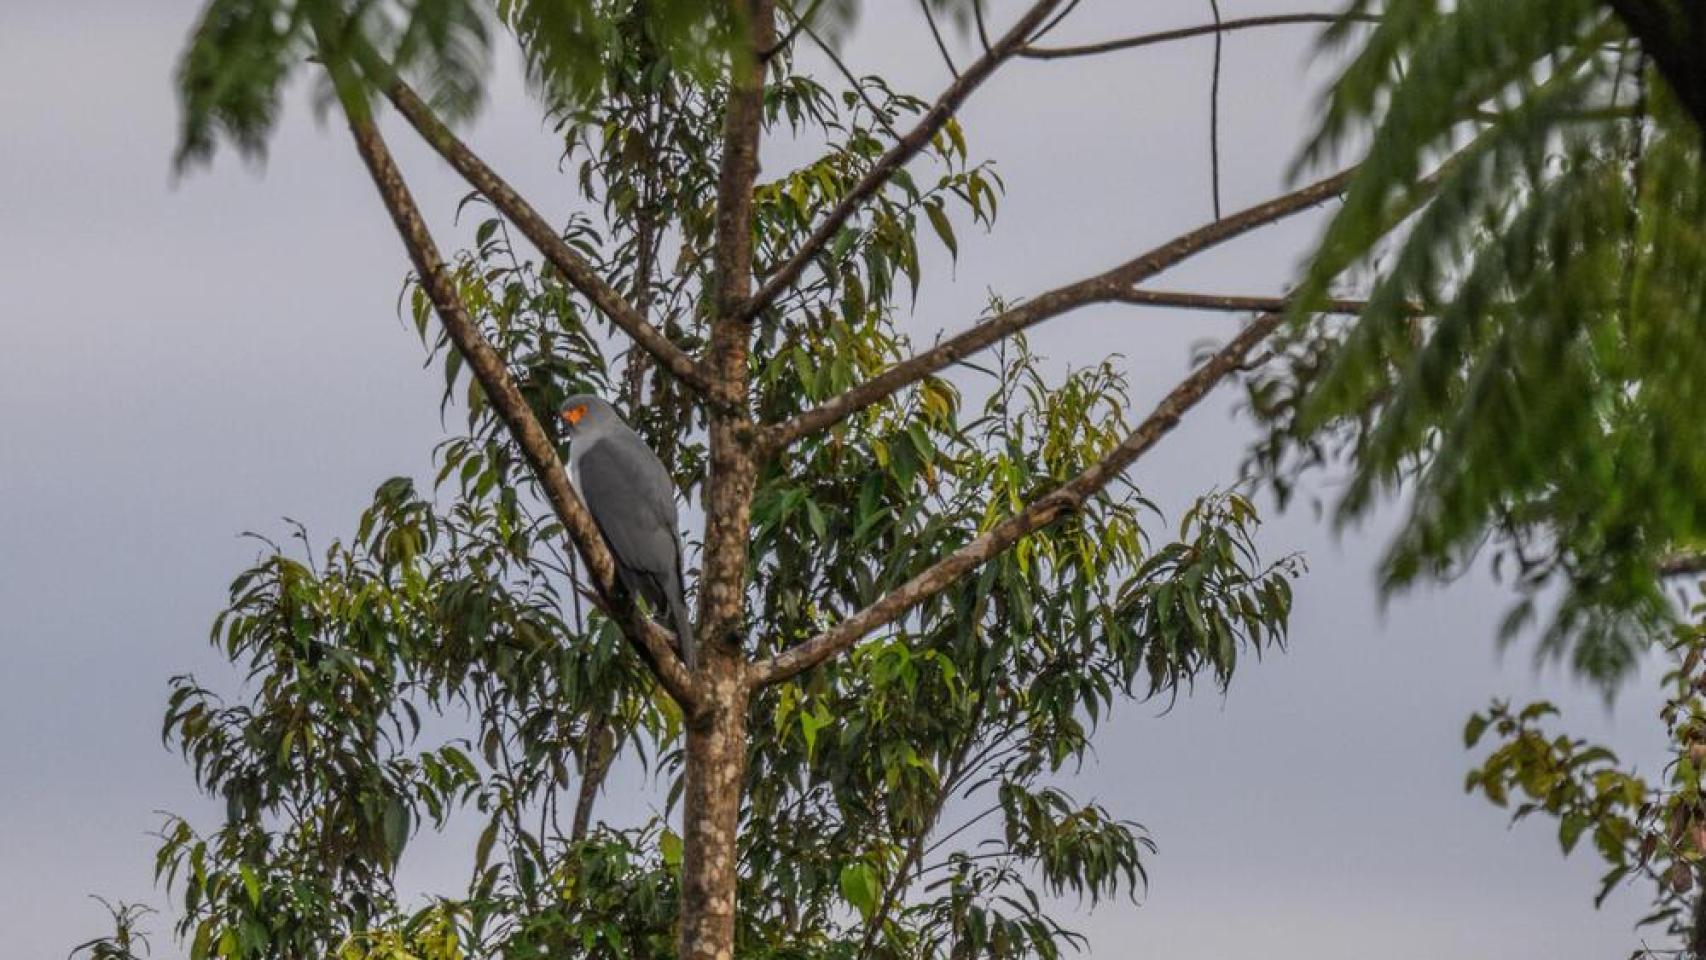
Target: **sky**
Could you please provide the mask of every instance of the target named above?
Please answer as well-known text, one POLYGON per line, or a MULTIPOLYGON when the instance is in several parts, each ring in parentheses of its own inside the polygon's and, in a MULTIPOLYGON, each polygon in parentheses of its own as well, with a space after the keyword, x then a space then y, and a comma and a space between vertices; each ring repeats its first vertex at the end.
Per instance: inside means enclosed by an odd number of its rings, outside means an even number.
MULTIPOLYGON (((245 530, 283 537, 290 517, 325 539, 348 531, 377 483, 392 475, 426 476, 439 437, 438 378, 395 306, 407 261, 340 126, 316 123, 306 96, 294 95, 264 167, 222 156, 211 170, 174 179, 169 165, 176 120, 170 73, 198 0, 0 1, 0 608, 0 921, 14 958, 56 957, 104 928, 95 895, 167 906, 150 873, 159 810, 218 820, 158 733, 169 677, 186 672, 233 683, 206 640, 228 581, 258 553, 245 530)), ((1159 845, 1141 907, 1122 902, 1073 915, 1096 957, 1438 960, 1596 960, 1629 955, 1645 899, 1633 888, 1592 909, 1597 864, 1585 850, 1566 860, 1541 820, 1509 828, 1505 814, 1463 791, 1462 721, 1494 697, 1555 699, 1572 733, 1609 743, 1649 774, 1663 761, 1651 669, 1611 706, 1558 669, 1536 670, 1522 644, 1501 656, 1492 637, 1511 595, 1484 575, 1382 604, 1372 576, 1392 515, 1338 534, 1306 507, 1268 518, 1263 549, 1307 557, 1287 652, 1244 665, 1225 697, 1206 687, 1173 708, 1130 704, 1105 726, 1076 790, 1145 825, 1159 845)), ((1211 44, 1197 41, 1085 60, 1014 64, 980 91, 962 115, 974 153, 994 159, 1009 189, 994 233, 962 236, 958 265, 938 257, 907 328, 918 341, 970 324, 990 291, 1022 297, 1120 262, 1210 218, 1207 129, 1211 44)), ((1223 189, 1228 211, 1280 191, 1330 71, 1311 57, 1311 27, 1229 36, 1221 100, 1223 189)), ((1031 337, 1056 370, 1118 354, 1139 415, 1186 371, 1193 345, 1230 335, 1238 319, 1120 306, 1057 318, 1031 337)), ((1252 433, 1229 390, 1215 394, 1131 473, 1169 511, 1231 481, 1252 433)), ((557 147, 505 58, 470 141, 544 210, 568 210, 572 186, 556 167, 557 147)), ((1156 286, 1230 293, 1278 293, 1293 274, 1321 220, 1304 216, 1199 259, 1156 286)), ((950 79, 911 2, 870 0, 845 59, 925 97, 950 79)), ((1199 23, 1206 4, 1086 0, 1058 36, 1062 43, 1199 23)), ((435 159, 397 137, 401 161, 446 248, 462 237, 451 217, 464 188, 435 159)), ((408 866, 419 888, 458 890, 467 838, 447 837, 408 866)), ((1301 8, 1254 0, 1221 0, 1227 18, 1301 8)), ((800 157, 778 144, 764 156, 771 173, 800 157)), ((156 917, 156 956, 181 956, 156 917)))

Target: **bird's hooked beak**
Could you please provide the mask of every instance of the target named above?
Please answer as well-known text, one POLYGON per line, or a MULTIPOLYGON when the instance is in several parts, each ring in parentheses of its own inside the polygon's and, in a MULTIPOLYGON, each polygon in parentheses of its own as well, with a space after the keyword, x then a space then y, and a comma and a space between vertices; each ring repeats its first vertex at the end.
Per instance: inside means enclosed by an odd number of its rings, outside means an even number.
POLYGON ((584 417, 587 409, 584 404, 564 410, 561 414, 561 419, 570 426, 578 425, 579 421, 584 417))

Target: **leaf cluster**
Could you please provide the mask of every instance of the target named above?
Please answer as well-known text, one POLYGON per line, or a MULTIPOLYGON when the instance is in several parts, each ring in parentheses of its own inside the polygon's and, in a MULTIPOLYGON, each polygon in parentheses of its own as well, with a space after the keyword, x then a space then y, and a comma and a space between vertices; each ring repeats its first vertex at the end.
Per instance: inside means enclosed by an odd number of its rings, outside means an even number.
MULTIPOLYGON (((1250 405, 1273 430, 1255 462, 1288 493, 1299 470, 1341 460, 1350 466, 1350 480, 1337 507, 1341 522, 1360 518, 1401 491, 1414 495, 1383 568, 1388 590, 1465 570, 1491 543, 1497 571, 1512 576, 1525 595, 1505 624, 1507 637, 1534 616, 1535 594, 1551 584, 1564 588, 1539 648, 1607 686, 1625 675, 1672 615, 1658 579, 1658 556, 1694 543, 1706 532, 1706 448, 1697 442, 1704 357, 1699 229, 1703 201, 1699 136, 1617 20, 1592 0, 1393 0, 1345 68, 1328 98, 1318 133, 1303 162, 1317 162, 1356 137, 1369 138, 1363 160, 1295 293, 1295 320, 1273 372, 1252 384, 1250 405), (1348 325, 1310 318, 1326 297, 1347 291, 1364 295, 1367 307, 1348 325)), ((1345 42, 1355 28, 1346 22, 1328 33, 1328 44, 1345 42)))
POLYGON ((1611 750, 1562 734, 1547 734, 1541 723, 1558 712, 1550 703, 1537 702, 1518 709, 1501 702, 1471 717, 1465 728, 1465 745, 1475 749, 1489 733, 1497 738, 1493 750, 1467 775, 1466 790, 1480 793, 1500 808, 1515 804, 1513 821, 1540 813, 1555 820, 1559 842, 1566 856, 1586 837, 1606 867, 1594 904, 1601 905, 1617 887, 1638 881, 1647 886, 1654 907, 1639 925, 1661 925, 1666 934, 1687 944, 1686 955, 1696 955, 1706 943, 1706 887, 1706 796, 1702 784, 1706 753, 1706 631, 1696 607, 1694 624, 1677 627, 1666 646, 1672 665, 1661 681, 1669 692, 1658 714, 1669 738, 1670 758, 1658 779, 1643 777, 1621 766, 1611 750))

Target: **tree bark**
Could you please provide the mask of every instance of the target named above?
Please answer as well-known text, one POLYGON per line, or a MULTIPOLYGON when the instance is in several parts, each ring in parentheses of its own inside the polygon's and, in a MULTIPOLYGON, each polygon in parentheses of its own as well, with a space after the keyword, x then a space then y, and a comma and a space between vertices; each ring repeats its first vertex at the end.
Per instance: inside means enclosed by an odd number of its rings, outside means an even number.
POLYGON ((739 652, 706 648, 704 670, 711 708, 687 729, 680 920, 680 960, 734 960, 738 828, 747 760, 746 736, 748 699, 739 652))
POLYGON ((774 0, 745 0, 738 6, 745 38, 731 56, 729 101, 724 119, 715 234, 714 308, 706 369, 716 391, 730 402, 709 408, 709 469, 705 490, 706 521, 698 635, 703 662, 698 679, 707 707, 687 725, 679 947, 679 960, 733 960, 737 882, 736 868, 738 829, 747 758, 746 715, 749 699, 745 660, 737 642, 746 611, 746 584, 752 498, 757 478, 752 448, 755 431, 748 404, 750 329, 738 316, 752 288, 754 187, 758 174, 765 77, 763 54, 774 46, 774 0))

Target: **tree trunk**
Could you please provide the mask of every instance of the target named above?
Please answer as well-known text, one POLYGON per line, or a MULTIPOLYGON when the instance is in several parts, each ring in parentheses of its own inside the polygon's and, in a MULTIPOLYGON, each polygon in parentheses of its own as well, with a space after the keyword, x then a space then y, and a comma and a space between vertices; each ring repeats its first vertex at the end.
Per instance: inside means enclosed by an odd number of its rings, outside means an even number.
POLYGON ((734 960, 738 823, 747 761, 746 732, 748 697, 739 652, 707 645, 701 654, 707 658, 702 668, 708 689, 708 706, 688 727, 686 737, 687 762, 684 801, 679 960, 734 960))
POLYGON ((758 174, 765 72, 760 54, 774 43, 774 0, 743 0, 738 9, 747 37, 731 57, 729 101, 723 121, 723 154, 719 171, 714 282, 716 300, 705 370, 725 402, 711 405, 708 428, 710 467, 705 486, 706 522, 700 590, 699 650, 701 703, 687 723, 679 960, 734 960, 737 837, 747 758, 746 726, 749 691, 745 652, 739 648, 746 610, 746 584, 752 498, 757 478, 752 446, 754 431, 748 404, 749 328, 739 315, 752 289, 754 185, 758 174))

